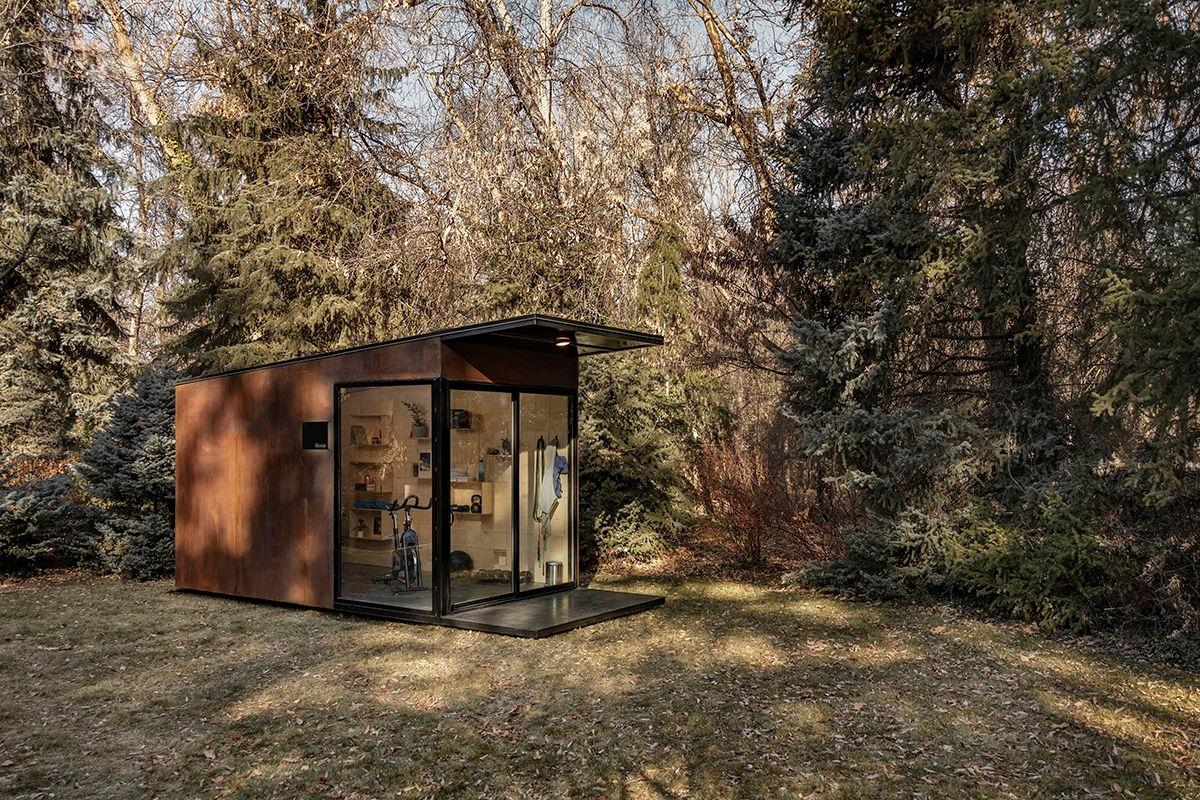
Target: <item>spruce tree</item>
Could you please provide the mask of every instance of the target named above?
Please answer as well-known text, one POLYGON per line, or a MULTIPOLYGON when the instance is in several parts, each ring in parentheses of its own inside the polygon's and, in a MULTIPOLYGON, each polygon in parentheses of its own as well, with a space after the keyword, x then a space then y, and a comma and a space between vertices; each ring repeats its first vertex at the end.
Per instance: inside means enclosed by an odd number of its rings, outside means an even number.
POLYGON ((922 443, 945 434, 936 452, 974 454, 976 471, 1010 502, 1025 502, 1072 457, 1092 449, 1091 393, 1109 386, 1096 408, 1109 411, 1149 400, 1161 435, 1181 432, 1176 464, 1196 445, 1193 405, 1200 382, 1195 380, 1188 309, 1194 307, 1195 205, 1200 38, 1179 3, 1125 4, 1103 9, 1076 3, 923 2, 902 7, 877 0, 836 3, 810 3, 817 41, 811 113, 790 131, 781 153, 791 186, 777 198, 780 238, 775 256, 785 269, 798 310, 797 346, 786 362, 794 378, 789 407, 808 432, 810 453, 836 453, 850 482, 884 505, 907 503, 900 472, 930 470, 922 443))
POLYGON ((111 189, 117 170, 100 148, 110 133, 99 112, 97 92, 90 79, 91 59, 77 44, 79 31, 66 3, 53 0, 7 3, 0 55, 0 161, 0 455, 58 453, 79 448, 104 415, 104 404, 119 384, 129 364, 122 347, 119 298, 128 278, 120 250, 123 239, 111 189))
POLYGON ((1080 259, 1095 265, 1100 331, 1112 337, 1104 351, 1110 367, 1094 396, 1086 398, 1092 411, 1103 415, 1108 433, 1115 434, 1114 453, 1138 466, 1151 499, 1167 502, 1196 462, 1200 445, 1200 167, 1200 37, 1195 4, 1157 1, 1098 9, 1079 8, 1073 42, 1086 42, 1075 67, 1077 79, 1065 101, 1076 109, 1065 132, 1071 142, 1076 190, 1069 199, 1080 220, 1080 259))
POLYGON ((98 508, 78 505, 75 501, 78 497, 69 474, 62 472, 20 481, 20 485, 11 486, 15 464, 11 463, 0 471, 0 573, 24 573, 43 568, 93 566, 102 562, 95 526, 102 516, 98 508))
POLYGON ((174 385, 177 372, 170 363, 161 360, 146 367, 133 390, 118 394, 111 404, 111 419, 95 436, 93 443, 73 468, 94 507, 87 510, 96 532, 97 546, 105 567, 141 581, 174 571, 174 508, 175 488, 174 385))
POLYGON ((111 415, 107 424, 95 434, 92 444, 75 465, 84 491, 102 506, 124 517, 136 518, 152 514, 160 515, 173 525, 175 482, 175 419, 174 388, 176 372, 168 362, 158 360, 145 369, 132 390, 117 395, 111 403, 111 415))
POLYGON ((164 265, 183 274, 184 283, 166 305, 181 327, 172 348, 199 372, 242 367, 370 341, 392 330, 406 300, 404 280, 385 259, 394 238, 402 233, 403 207, 351 144, 350 131, 370 132, 375 124, 367 114, 373 91, 397 76, 371 70, 365 62, 373 17, 343 3, 310 0, 299 7, 272 3, 235 3, 229 19, 236 21, 213 40, 197 44, 220 99, 184 123, 197 157, 181 176, 188 186, 192 217, 184 234, 166 250, 164 265))
POLYGON ((1028 8, 977 0, 964 9, 935 1, 903 7, 872 0, 851 5, 815 3, 820 49, 816 104, 810 123, 792 130, 785 152, 795 191, 779 200, 780 257, 792 272, 798 306, 797 347, 787 363, 796 379, 789 398, 812 453, 836 452, 848 484, 863 490, 873 510, 896 510, 912 502, 929 502, 930 478, 970 469, 1004 478, 996 483, 1017 490, 1047 478, 1057 467, 1059 397, 1047 371, 1046 309, 1056 267, 1040 253, 1039 228, 1050 224, 1046 208, 1056 187, 1047 179, 1061 155, 1052 137, 1056 75, 1050 45, 1028 8))
MULTIPOLYGON (((1172 2, 1097 4, 1060 0, 1036 3, 851 1, 806 3, 816 33, 809 113, 791 129, 779 155, 790 179, 776 200, 779 240, 774 256, 796 306, 794 345, 782 360, 790 379, 786 408, 799 425, 805 455, 823 461, 865 513, 846 562, 831 572, 894 593, 903 582, 927 580, 951 562, 981 558, 974 530, 1012 530, 1013 556, 1030 564, 1049 563, 1054 544, 1040 512, 1064 502, 1080 552, 1092 552, 1101 510, 1112 501, 1094 490, 1132 463, 1156 466, 1151 484, 1120 478, 1160 499, 1189 471, 1200 446, 1197 290, 1200 91, 1200 37, 1193 4, 1172 2)), ((1175 544, 1147 546, 1134 570, 1154 575, 1175 544)), ((998 558, 998 592, 1023 592, 998 558)))

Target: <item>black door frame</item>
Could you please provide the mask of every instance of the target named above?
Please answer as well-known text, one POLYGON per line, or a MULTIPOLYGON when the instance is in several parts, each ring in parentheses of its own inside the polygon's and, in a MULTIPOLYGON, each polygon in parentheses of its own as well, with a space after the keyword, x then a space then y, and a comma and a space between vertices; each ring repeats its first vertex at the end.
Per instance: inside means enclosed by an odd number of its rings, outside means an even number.
POLYGON ((426 621, 437 619, 467 608, 474 608, 569 590, 578 587, 579 571, 578 394, 576 390, 542 386, 483 383, 434 378, 428 379, 337 382, 333 386, 334 414, 334 497, 332 521, 334 609, 387 618, 426 621), (429 386, 431 403, 430 426, 432 460, 431 495, 433 500, 431 540, 432 611, 341 598, 341 564, 340 523, 342 508, 342 424, 341 393, 344 388, 383 388, 391 386, 429 386), (509 592, 497 596, 455 605, 451 603, 449 559, 451 534, 449 500, 450 422, 450 394, 457 389, 509 393, 511 397, 514 466, 511 503, 513 522, 511 536, 513 558, 512 579, 509 592), (515 468, 520 446, 520 398, 523 393, 567 397, 571 500, 568 506, 568 545, 572 579, 561 584, 526 590, 520 590, 520 535, 524 521, 520 519, 520 478, 515 468))
POLYGON ((579 504, 577 442, 577 391, 552 387, 499 384, 444 380, 447 389, 442 393, 444 407, 440 409, 446 422, 444 445, 436 449, 435 466, 441 456, 446 478, 447 501, 444 505, 444 529, 447 533, 443 540, 440 562, 445 566, 444 578, 439 585, 443 587, 442 616, 470 608, 474 608, 568 590, 578 587, 579 544, 578 539, 579 504), (512 529, 509 541, 512 560, 509 592, 495 596, 456 604, 451 603, 449 567, 450 541, 449 483, 450 437, 449 422, 451 393, 456 390, 487 391, 509 394, 511 399, 513 467, 511 494, 512 529), (520 535, 525 522, 520 516, 520 477, 516 469, 521 444, 520 419, 520 400, 522 393, 566 397, 568 404, 567 418, 570 473, 569 478, 572 495, 568 508, 568 547, 572 564, 572 580, 561 584, 526 590, 520 589, 520 535))

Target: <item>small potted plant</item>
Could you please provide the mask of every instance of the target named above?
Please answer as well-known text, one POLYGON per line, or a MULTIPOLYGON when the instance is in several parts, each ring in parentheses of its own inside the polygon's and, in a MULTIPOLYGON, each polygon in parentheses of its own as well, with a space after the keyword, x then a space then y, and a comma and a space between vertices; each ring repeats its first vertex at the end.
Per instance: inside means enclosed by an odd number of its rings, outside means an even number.
POLYGON ((420 439, 429 437, 429 429, 427 424, 423 407, 417 404, 402 401, 403 405, 407 408, 410 413, 412 421, 412 425, 410 434, 412 438, 420 439))

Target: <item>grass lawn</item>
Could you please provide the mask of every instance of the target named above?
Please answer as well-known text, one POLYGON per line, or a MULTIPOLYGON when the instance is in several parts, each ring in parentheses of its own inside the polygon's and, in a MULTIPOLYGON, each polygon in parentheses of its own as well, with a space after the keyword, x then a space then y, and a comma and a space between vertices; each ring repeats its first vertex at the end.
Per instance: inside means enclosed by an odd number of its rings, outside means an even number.
POLYGON ((947 612, 843 603, 814 595, 706 580, 625 579, 602 575, 591 585, 668 594, 666 607, 539 641, 362 619, 175 592, 169 583, 134 584, 99 578, 0 583, 0 798, 266 798, 575 797, 584 798, 1135 797, 1200 798, 1200 678, 1052 642, 1016 628, 963 619, 947 612))

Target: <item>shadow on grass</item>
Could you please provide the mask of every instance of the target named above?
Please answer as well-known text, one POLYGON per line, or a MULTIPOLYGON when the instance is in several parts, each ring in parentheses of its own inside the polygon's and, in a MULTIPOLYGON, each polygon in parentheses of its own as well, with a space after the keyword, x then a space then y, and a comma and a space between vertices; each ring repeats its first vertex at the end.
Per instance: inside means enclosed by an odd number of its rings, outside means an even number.
POLYGON ((1190 758, 1176 744, 1198 739, 1200 691, 1194 678, 1169 670, 1140 668, 991 626, 942 617, 933 612, 849 604, 812 596, 708 581, 624 581, 602 578, 593 586, 668 594, 666 607, 539 641, 307 612, 103 581, 26 591, 18 588, 0 595, 0 669, 9 701, 0 712, 0 749, 12 763, 0 769, 0 792, 15 797, 53 791, 57 797, 587 797, 626 798, 827 796, 1072 797, 1133 787, 1143 797, 1195 797, 1199 788, 1190 758))

